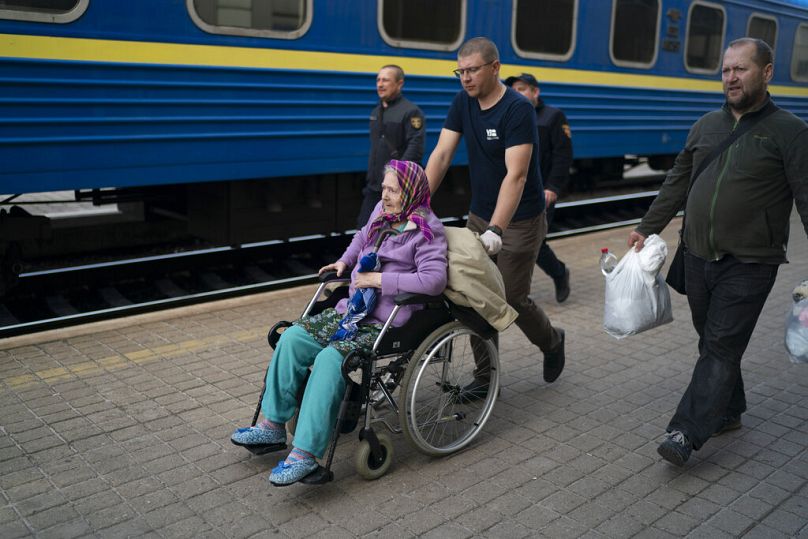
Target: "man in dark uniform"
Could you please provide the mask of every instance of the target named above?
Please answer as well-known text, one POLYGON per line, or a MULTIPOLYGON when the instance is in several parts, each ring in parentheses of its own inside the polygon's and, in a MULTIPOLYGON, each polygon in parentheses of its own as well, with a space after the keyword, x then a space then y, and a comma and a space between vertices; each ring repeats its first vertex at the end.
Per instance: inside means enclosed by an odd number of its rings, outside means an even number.
MULTIPOLYGON (((559 195, 567 186, 569 179, 569 172, 573 155, 570 129, 565 115, 561 110, 545 104, 540 97, 540 89, 537 81, 532 74, 522 73, 521 75, 508 77, 505 83, 527 98, 535 108, 539 135, 539 164, 544 184, 548 230, 552 223, 556 201, 559 195)), ((544 238, 535 263, 554 281, 556 301, 560 303, 564 302, 570 294, 569 271, 565 264, 558 259, 544 238)))
POLYGON ((380 99, 370 116, 370 149, 365 187, 363 191, 364 198, 357 221, 358 228, 365 225, 373 209, 381 198, 381 187, 384 166, 392 159, 420 162, 423 156, 425 143, 425 124, 423 112, 401 94, 404 81, 404 73, 400 66, 394 65, 386 65, 380 69, 376 81, 377 93, 380 99))

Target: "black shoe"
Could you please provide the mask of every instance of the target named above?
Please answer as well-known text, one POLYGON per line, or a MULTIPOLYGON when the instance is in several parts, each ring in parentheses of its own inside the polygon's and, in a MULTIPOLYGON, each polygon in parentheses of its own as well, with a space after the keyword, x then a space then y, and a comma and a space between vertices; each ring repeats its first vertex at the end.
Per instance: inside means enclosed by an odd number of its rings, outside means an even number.
POLYGON ((657 451, 665 460, 677 466, 682 466, 689 458, 692 451, 692 444, 688 439, 685 434, 678 430, 674 430, 666 435, 666 439, 658 446, 657 451))
POLYGON ((569 269, 565 267, 563 276, 554 280, 556 301, 559 303, 563 303, 570 295, 570 287, 569 280, 570 274, 569 269))
POLYGON ((718 429, 711 436, 718 436, 727 432, 740 429, 742 426, 740 415, 736 416, 722 417, 722 422, 718 429))
POLYGON ((565 365, 565 331, 559 328, 558 331, 561 336, 561 342, 551 351, 544 353, 543 370, 543 377, 546 382, 551 383, 555 381, 559 377, 563 370, 565 365))
POLYGON ((487 398, 490 385, 490 381, 475 378, 472 382, 462 388, 458 396, 459 401, 462 403, 468 403, 483 400, 487 398))

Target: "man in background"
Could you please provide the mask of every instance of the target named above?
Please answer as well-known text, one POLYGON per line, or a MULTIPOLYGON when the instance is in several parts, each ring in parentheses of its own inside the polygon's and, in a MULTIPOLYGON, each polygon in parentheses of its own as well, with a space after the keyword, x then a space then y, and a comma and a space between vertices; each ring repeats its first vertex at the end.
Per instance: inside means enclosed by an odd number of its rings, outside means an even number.
POLYGON ((402 96, 404 81, 404 73, 401 67, 392 64, 381 67, 376 79, 376 89, 380 100, 370 115, 370 148, 366 180, 366 184, 363 190, 363 200, 357 220, 357 229, 365 225, 373 209, 381 198, 381 186, 384 166, 392 159, 420 163, 423 156, 425 143, 425 120, 421 109, 402 96))
MULTIPOLYGON (((545 104, 540 97, 540 89, 537 81, 533 75, 526 73, 509 77, 504 82, 529 100, 535 109, 539 136, 539 161, 546 203, 546 213, 548 232, 553 221, 555 204, 560 194, 566 187, 569 181, 569 171, 573 157, 570 128, 565 114, 559 109, 545 104)), ((557 302, 562 303, 570 296, 570 279, 569 270, 563 262, 558 259, 544 238, 535 263, 554 281, 555 295, 557 302)))

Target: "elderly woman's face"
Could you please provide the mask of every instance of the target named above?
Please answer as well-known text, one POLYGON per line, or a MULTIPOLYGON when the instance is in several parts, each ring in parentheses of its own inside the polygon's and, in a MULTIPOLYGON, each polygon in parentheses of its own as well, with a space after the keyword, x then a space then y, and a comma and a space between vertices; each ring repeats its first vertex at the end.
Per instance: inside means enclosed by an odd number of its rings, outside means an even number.
POLYGON ((382 184, 382 198, 383 208, 386 213, 399 214, 402 210, 403 194, 400 187, 395 172, 389 172, 385 174, 382 184))

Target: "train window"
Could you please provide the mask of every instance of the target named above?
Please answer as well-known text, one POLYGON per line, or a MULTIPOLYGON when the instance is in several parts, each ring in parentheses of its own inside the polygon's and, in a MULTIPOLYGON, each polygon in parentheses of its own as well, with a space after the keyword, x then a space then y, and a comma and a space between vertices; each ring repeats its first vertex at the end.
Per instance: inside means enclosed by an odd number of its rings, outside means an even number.
POLYGON ((799 25, 795 34, 794 46, 792 54, 791 73, 791 77, 796 81, 804 81, 808 82, 808 24, 803 23, 799 25))
POLYGON ((660 0, 614 0, 612 12, 610 48, 610 52, 613 63, 620 66, 649 68, 655 63, 657 55, 661 11, 660 0))
POLYGON ((713 4, 699 2, 691 4, 689 12, 685 51, 685 65, 688 71, 699 73, 716 73, 720 66, 725 31, 726 19, 723 7, 713 4))
POLYGON ((55 23, 68 23, 78 19, 86 10, 90 0, 0 0, 0 19, 20 20, 55 23))
POLYGON ((187 8, 194 23, 208 33, 290 39, 295 39, 305 34, 312 22, 312 0, 187 0, 187 8))
POLYGON ((767 43, 773 50, 775 49, 777 30, 777 22, 776 18, 758 14, 753 14, 748 20, 747 36, 760 39, 767 43))
POLYGON ((525 57, 555 60, 567 60, 572 56, 576 35, 576 27, 578 4, 578 0, 540 0, 526 1, 514 0, 512 23, 512 43, 515 50, 519 55, 525 57))
POLYGON ((378 0, 378 21, 379 31, 384 41, 393 46, 423 49, 442 50, 454 50, 461 44, 465 31, 466 9, 467 0, 443 0, 436 2, 429 0, 378 0))

